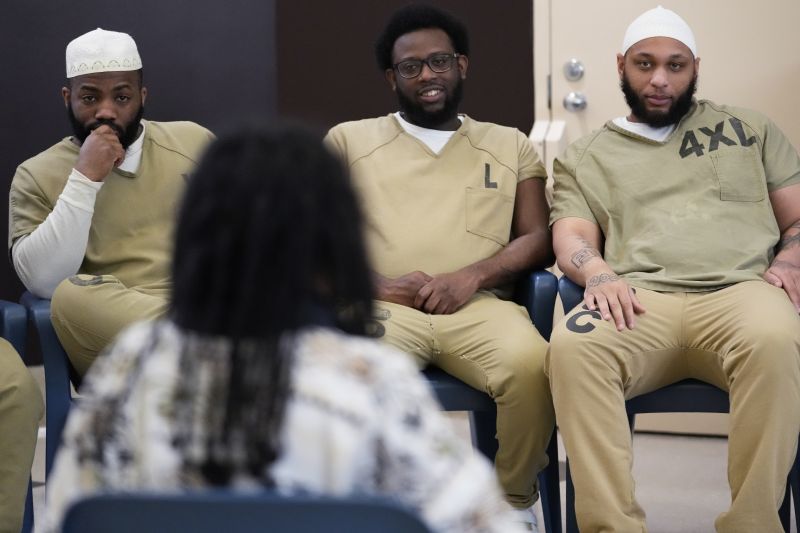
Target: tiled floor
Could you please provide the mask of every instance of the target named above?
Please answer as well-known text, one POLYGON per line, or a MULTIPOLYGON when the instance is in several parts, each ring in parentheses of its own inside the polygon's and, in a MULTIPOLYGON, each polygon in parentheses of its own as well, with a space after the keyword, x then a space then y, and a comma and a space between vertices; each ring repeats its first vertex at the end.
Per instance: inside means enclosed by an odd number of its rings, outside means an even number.
MULTIPOLYGON (((646 434, 636 434, 634 438, 634 474, 637 486, 637 497, 647 513, 648 528, 651 533, 693 533, 714 532, 713 523, 716 516, 728 506, 730 499, 726 476, 727 440, 723 438, 646 434)), ((44 504, 44 428, 41 427, 33 469, 35 515, 41 516, 44 504)), ((450 417, 459 433, 468 438, 469 430, 466 416, 456 412, 450 417)), ((41 367, 32 367, 32 373, 43 384, 41 367)), ((562 463, 562 477, 561 488, 563 505, 565 488, 562 463)), ((541 511, 536 505, 540 524, 544 533, 541 511)), ((561 459, 565 456, 563 446, 559 439, 561 459)), ((793 524, 792 532, 796 532, 793 524)))

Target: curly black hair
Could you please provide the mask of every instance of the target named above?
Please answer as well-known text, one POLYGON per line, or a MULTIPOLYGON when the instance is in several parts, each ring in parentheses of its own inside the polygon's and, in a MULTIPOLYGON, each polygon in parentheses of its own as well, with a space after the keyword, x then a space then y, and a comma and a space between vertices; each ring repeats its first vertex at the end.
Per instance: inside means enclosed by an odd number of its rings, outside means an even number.
POLYGON ((267 467, 278 457, 283 414, 289 387, 292 347, 284 340, 307 326, 334 326, 351 334, 365 335, 372 308, 372 284, 363 237, 361 210, 344 165, 323 144, 320 136, 300 128, 286 127, 246 128, 212 142, 191 179, 179 213, 172 268, 174 284, 170 311, 172 320, 187 333, 187 344, 181 359, 182 385, 175 394, 191 394, 193 371, 216 343, 202 339, 221 339, 229 346, 230 364, 226 374, 218 376, 221 414, 211 417, 204 455, 184 468, 198 470, 212 486, 225 486, 243 468, 256 478, 264 478, 267 467))
POLYGON ((379 68, 385 70, 392 68, 392 50, 397 39, 403 35, 420 29, 437 28, 447 33, 456 53, 469 55, 469 42, 467 29, 462 22, 446 11, 428 5, 414 4, 399 9, 392 15, 383 31, 378 38, 375 45, 375 53, 379 68))

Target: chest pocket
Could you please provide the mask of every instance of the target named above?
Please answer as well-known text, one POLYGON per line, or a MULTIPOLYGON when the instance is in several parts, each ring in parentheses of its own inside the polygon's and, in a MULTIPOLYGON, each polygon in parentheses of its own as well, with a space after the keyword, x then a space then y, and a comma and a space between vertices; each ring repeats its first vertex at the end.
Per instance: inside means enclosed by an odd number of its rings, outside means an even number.
POLYGON ((493 240, 501 245, 505 245, 509 242, 514 208, 514 197, 502 193, 495 190, 480 189, 471 187, 466 189, 466 229, 470 233, 493 240))
POLYGON ((719 185, 720 199, 724 201, 755 202, 763 201, 766 194, 766 179, 762 163, 756 151, 751 149, 731 149, 729 150, 720 150, 710 156, 719 185))

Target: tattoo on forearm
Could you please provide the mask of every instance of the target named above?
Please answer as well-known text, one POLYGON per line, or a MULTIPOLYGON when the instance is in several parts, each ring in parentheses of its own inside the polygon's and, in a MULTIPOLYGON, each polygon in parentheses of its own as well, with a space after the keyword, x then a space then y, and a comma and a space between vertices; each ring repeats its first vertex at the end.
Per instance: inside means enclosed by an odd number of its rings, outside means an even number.
POLYGON ((587 288, 594 287, 604 283, 617 281, 620 279, 620 275, 604 273, 593 277, 589 279, 586 285, 587 288))
POLYGON ((600 257, 600 253, 595 249, 590 247, 586 247, 579 250, 572 255, 570 259, 572 263, 576 268, 580 269, 588 262, 595 257, 600 257))
POLYGON ((800 245, 800 232, 789 237, 785 237, 780 240, 778 244, 778 251, 782 250, 786 248, 793 247, 800 245))
MULTIPOLYGON (((795 247, 800 245, 800 231, 791 236, 786 237, 782 237, 777 246, 778 251, 788 247, 795 247)), ((800 230, 800 221, 799 221, 792 224, 786 231, 794 229, 796 230, 800 230)))

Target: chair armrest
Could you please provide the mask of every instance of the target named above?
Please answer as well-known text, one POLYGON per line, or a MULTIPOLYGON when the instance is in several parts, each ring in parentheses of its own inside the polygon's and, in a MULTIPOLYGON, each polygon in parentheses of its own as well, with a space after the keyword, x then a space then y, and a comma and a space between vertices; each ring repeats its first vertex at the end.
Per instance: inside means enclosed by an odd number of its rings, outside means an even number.
POLYGON ((553 314, 558 287, 556 275, 544 270, 538 270, 526 274, 517 284, 515 295, 515 301, 526 308, 536 328, 545 340, 549 340, 553 324, 553 314))
POLYGON ((47 434, 45 460, 45 475, 48 476, 54 461, 56 451, 60 443, 63 430, 70 407, 71 398, 70 379, 70 365, 66 354, 52 326, 50 311, 50 300, 39 298, 27 291, 22 296, 20 301, 27 311, 28 319, 36 329, 42 353, 45 374, 46 418, 47 434))
POLYGON ((580 304, 584 296, 584 288, 572 281, 566 276, 562 276, 558 282, 558 292, 561 298, 563 307, 565 314, 570 312, 575 307, 580 304))
POLYGON ((0 336, 9 341, 24 360, 27 330, 27 314, 24 307, 16 303, 0 300, 0 336))
POLYGON ((59 389, 69 392, 70 378, 69 363, 65 352, 52 326, 50 310, 50 300, 38 297, 27 291, 21 297, 20 302, 27 311, 28 319, 35 328, 39 340, 46 373, 47 387, 58 384, 59 389))

